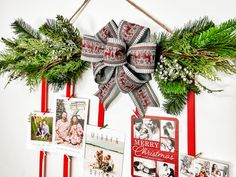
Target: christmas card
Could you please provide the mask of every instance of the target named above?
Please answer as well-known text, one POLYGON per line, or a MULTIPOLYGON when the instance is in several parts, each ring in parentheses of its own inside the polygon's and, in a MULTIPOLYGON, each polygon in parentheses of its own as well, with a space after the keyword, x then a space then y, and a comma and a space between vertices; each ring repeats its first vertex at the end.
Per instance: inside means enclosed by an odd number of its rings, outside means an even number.
POLYGON ((88 99, 80 98, 58 98, 56 101, 56 114, 55 131, 54 142, 56 145, 57 150, 63 151, 63 153, 74 156, 80 155, 84 155, 85 137, 86 128, 88 113, 89 101, 88 99))
POLYGON ((178 128, 178 120, 174 118, 151 116, 146 116, 143 118, 137 118, 136 116, 132 116, 131 131, 131 163, 132 167, 131 170, 132 176, 151 177, 178 177, 178 128))
POLYGON ((84 177, 122 177, 122 171, 124 152, 124 135, 119 132, 109 129, 105 128, 101 129, 97 127, 89 125, 87 126, 86 147, 86 151, 84 167, 84 177))
POLYGON ((229 177, 229 166, 226 164, 214 161, 201 158, 195 158, 191 156, 185 155, 181 155, 180 162, 180 172, 182 176, 187 177, 229 177))

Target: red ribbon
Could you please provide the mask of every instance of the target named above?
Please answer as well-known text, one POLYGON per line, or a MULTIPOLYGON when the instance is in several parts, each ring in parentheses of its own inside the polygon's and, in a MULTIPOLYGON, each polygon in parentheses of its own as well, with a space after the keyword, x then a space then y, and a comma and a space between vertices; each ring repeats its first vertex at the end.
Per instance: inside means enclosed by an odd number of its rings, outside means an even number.
POLYGON ((195 131, 195 95, 193 91, 191 91, 188 93, 187 104, 187 115, 188 123, 187 121, 188 141, 188 155, 195 156, 196 154, 196 148, 195 131))
MULTIPOLYGON (((48 95, 48 89, 47 82, 45 78, 42 78, 41 91, 41 111, 42 113, 46 113, 47 111, 48 95)), ((44 151, 40 151, 39 160, 39 177, 45 177, 46 175, 46 156, 44 151)))
POLYGON ((64 162, 63 167, 64 165, 63 172, 63 177, 70 177, 71 175, 70 176, 71 172, 70 174, 71 170, 71 161, 68 155, 64 155, 64 162))
POLYGON ((101 100, 99 100, 98 113, 98 127, 103 127, 104 125, 104 121, 105 113, 104 106, 101 100))
MULTIPOLYGON (((68 172, 71 172, 71 165, 70 166, 69 162, 71 163, 71 159, 70 161, 69 156, 64 154, 63 165, 63 177, 70 177, 69 175, 70 173, 68 172)), ((71 89, 71 82, 67 82, 66 87, 66 97, 69 99, 74 96, 74 85, 72 88, 72 92, 71 89)))
POLYGON ((48 89, 47 82, 45 78, 42 78, 41 93, 41 111, 42 113, 46 113, 47 111, 48 96, 48 89))

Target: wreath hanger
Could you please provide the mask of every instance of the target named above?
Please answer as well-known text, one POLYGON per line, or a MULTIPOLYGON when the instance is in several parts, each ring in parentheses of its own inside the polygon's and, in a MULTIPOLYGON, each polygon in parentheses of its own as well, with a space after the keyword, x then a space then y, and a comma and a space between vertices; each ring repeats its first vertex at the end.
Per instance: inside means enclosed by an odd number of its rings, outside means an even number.
MULTIPOLYGON (((144 14, 165 30, 170 33, 173 33, 173 31, 167 26, 162 22, 154 17, 142 8, 130 0, 126 0, 126 1, 138 10, 144 14)), ((82 4, 69 19, 70 22, 73 23, 77 20, 79 16, 87 6, 91 0, 85 0, 82 4)))

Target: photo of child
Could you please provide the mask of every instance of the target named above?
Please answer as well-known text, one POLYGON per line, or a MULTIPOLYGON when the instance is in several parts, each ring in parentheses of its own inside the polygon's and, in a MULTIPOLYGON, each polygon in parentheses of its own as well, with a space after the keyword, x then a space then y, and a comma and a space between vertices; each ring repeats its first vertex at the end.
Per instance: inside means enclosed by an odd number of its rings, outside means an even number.
POLYGON ((53 117, 48 116, 35 113, 30 115, 31 127, 31 140, 36 141, 48 142, 52 142, 53 123, 53 117))

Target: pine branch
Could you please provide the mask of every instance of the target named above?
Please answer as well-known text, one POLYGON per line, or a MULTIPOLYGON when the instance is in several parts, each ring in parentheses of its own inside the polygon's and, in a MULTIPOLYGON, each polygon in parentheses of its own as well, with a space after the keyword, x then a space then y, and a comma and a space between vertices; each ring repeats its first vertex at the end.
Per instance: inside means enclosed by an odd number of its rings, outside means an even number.
POLYGON ((40 39, 41 37, 39 32, 38 32, 34 29, 22 19, 18 19, 14 21, 11 25, 11 26, 13 29, 15 34, 19 36, 19 37, 26 38, 31 38, 40 39))
POLYGON ((10 39, 7 39, 2 37, 1 40, 6 46, 6 47, 10 48, 14 48, 17 47, 17 43, 14 41, 10 39))

